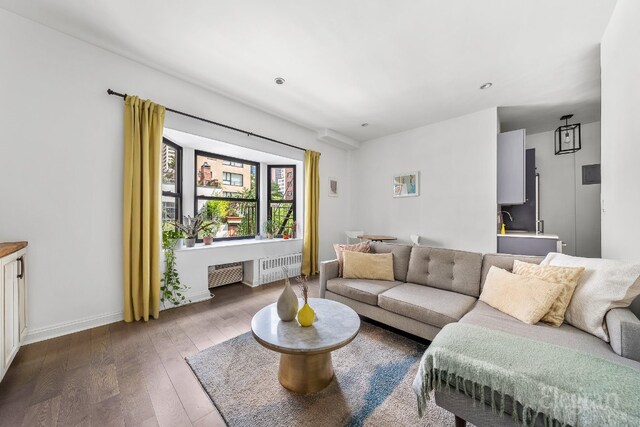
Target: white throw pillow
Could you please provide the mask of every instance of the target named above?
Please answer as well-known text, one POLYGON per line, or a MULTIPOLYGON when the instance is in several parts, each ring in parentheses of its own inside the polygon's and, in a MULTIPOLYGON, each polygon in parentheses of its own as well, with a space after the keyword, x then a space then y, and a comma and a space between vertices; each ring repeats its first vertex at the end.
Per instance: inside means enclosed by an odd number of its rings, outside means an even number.
POLYGON ((584 272, 579 281, 565 315, 566 322, 578 328, 609 342, 609 337, 605 322, 606 313, 613 308, 627 307, 640 293, 640 263, 635 263, 596 258, 575 257, 557 253, 549 253, 540 265, 548 265, 568 267, 585 267, 584 272))

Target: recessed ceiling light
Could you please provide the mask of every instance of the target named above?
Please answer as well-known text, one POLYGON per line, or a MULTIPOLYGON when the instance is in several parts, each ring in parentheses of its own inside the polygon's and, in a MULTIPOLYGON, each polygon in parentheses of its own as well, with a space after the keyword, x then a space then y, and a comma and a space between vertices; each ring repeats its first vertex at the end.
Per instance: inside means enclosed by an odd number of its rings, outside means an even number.
POLYGON ((361 125, 362 127, 366 127, 370 124, 366 123, 362 123, 361 125))
POLYGON ((480 87, 481 90, 484 90, 489 88, 492 87, 492 83, 490 82, 488 82, 483 84, 480 87))
POLYGON ((275 83, 279 85, 280 85, 284 84, 285 80, 284 78, 280 77, 276 77, 275 79, 275 83))

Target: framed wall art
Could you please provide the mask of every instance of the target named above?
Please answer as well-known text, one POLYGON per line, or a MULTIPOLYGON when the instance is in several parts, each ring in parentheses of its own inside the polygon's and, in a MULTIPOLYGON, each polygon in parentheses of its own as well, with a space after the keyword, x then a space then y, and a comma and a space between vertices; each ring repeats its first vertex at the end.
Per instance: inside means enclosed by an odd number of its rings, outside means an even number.
POLYGON ((328 195, 330 197, 338 197, 338 180, 335 178, 331 178, 330 176, 329 180, 328 195))
POLYGON ((419 195, 419 171, 415 171, 413 172, 409 172, 397 174, 393 176, 393 197, 414 197, 419 195))

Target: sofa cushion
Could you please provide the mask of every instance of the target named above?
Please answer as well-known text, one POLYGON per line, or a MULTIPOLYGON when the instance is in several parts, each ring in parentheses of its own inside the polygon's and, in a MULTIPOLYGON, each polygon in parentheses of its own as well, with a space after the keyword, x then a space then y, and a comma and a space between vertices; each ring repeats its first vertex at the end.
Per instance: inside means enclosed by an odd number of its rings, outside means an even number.
POLYGON ((370 248, 373 253, 393 253, 394 275, 395 280, 405 282, 407 278, 407 271, 409 263, 409 259, 412 247, 410 245, 383 243, 371 243, 370 248))
POLYGON ((403 282, 395 281, 369 280, 365 279, 351 279, 335 278, 327 281, 327 289, 332 292, 370 305, 377 305, 379 294, 401 284, 403 282))
POLYGON ((564 315, 580 278, 584 271, 583 267, 574 268, 570 267, 544 266, 515 260, 513 266, 513 273, 524 276, 535 277, 550 282, 562 284, 562 290, 559 296, 552 304, 548 312, 542 317, 541 321, 556 326, 560 326, 564 321, 564 315))
POLYGON ((410 283, 405 283, 394 287, 378 295, 378 305, 386 310, 441 328, 450 323, 457 321, 474 306, 477 299, 466 295, 448 291, 410 283))
POLYGON ((479 286, 482 262, 482 254, 477 253, 454 250, 416 246, 412 248, 407 276, 407 282, 419 284, 464 294, 471 296, 478 297, 480 292, 479 286))
POLYGON ((460 323, 468 323, 492 329, 511 333, 534 340, 545 342, 591 354, 595 356, 640 369, 640 363, 620 356, 615 353, 609 344, 590 334, 565 323, 559 327, 555 327, 542 323, 534 325, 529 325, 491 307, 479 300, 472 310, 460 319, 460 323))
POLYGON ((628 307, 640 293, 640 262, 626 262, 617 260, 594 258, 576 257, 558 253, 549 253, 541 265, 548 265, 574 267, 585 267, 584 273, 579 281, 565 315, 566 322, 576 327, 592 334, 608 342, 609 338, 605 322, 606 313, 612 308, 628 307))
POLYGON ((482 262, 482 270, 480 288, 481 291, 491 266, 494 266, 512 272, 514 260, 517 260, 534 264, 540 264, 544 258, 539 256, 513 255, 505 254, 484 254, 482 262))
POLYGON ((335 250, 339 265, 339 277, 343 276, 344 259, 343 255, 345 251, 357 252, 370 253, 370 242, 366 241, 355 244, 334 244, 334 250, 335 250))
POLYGON ((343 272, 343 278, 348 279, 362 279, 379 280, 394 281, 393 262, 393 254, 389 253, 379 254, 352 252, 346 251, 343 254, 344 259, 343 272))
POLYGON ((487 276, 485 285, 480 296, 480 300, 501 311, 514 317, 523 322, 536 325, 549 310, 564 288, 563 284, 550 282, 538 278, 514 274, 498 267, 492 266, 487 276))

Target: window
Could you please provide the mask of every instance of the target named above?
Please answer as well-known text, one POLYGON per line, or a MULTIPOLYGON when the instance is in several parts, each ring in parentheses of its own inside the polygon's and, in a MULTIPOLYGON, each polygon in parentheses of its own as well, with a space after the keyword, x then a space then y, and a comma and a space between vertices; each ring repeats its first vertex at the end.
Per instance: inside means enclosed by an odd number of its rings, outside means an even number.
POLYGON ((223 161, 223 165, 237 167, 243 167, 243 163, 231 161, 223 161))
POLYGON ((182 179, 182 148, 177 145, 166 138, 163 138, 161 157, 162 164, 161 168, 162 182, 162 221, 167 222, 181 219, 181 205, 182 199, 181 195, 182 191, 181 187, 182 179))
POLYGON ((227 157, 211 153, 195 151, 195 213, 203 212, 209 218, 219 218, 221 225, 214 238, 220 240, 246 238, 251 238, 259 233, 259 172, 259 163, 227 157), (233 167, 233 172, 228 170, 233 167))
POLYGON ((243 175, 241 174, 227 172, 223 172, 223 183, 227 185, 236 186, 243 186, 243 175))
POLYGON ((293 225, 296 220, 296 198, 295 165, 288 166, 268 166, 267 171, 269 180, 268 199, 268 219, 275 222, 277 230, 276 235, 291 234, 293 225))

